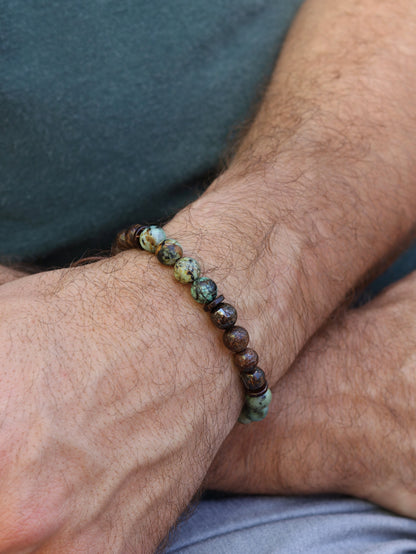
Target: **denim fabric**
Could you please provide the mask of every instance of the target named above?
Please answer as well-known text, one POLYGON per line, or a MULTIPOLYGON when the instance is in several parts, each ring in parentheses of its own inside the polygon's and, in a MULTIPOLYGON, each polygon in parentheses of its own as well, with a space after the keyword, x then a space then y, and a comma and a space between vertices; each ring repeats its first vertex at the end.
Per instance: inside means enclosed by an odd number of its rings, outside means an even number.
POLYGON ((180 525, 167 551, 170 554, 178 553, 195 554, 339 554, 400 554, 416 552, 416 521, 396 516, 366 502, 345 497, 326 496, 289 498, 281 497, 234 497, 202 501, 192 516, 180 525))

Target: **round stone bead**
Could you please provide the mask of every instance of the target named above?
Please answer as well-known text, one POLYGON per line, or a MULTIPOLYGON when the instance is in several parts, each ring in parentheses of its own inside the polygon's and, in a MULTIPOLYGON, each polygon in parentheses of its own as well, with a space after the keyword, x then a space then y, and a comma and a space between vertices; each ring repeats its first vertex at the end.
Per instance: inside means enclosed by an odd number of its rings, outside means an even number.
POLYGON ((266 387, 267 383, 265 375, 262 369, 257 367, 251 372, 241 372, 240 376, 247 391, 250 392, 259 392, 266 387))
POLYGON ((224 332, 223 339, 224 345, 230 350, 234 352, 239 352, 243 351, 247 347, 249 340, 249 335, 246 329, 242 327, 238 326, 234 326, 224 332))
POLYGON ((178 259, 182 257, 183 253, 182 247, 180 245, 176 240, 172 239, 167 239, 162 241, 156 248, 155 253, 158 259, 162 264, 170 266, 175 264, 178 259))
POLYGON ((227 329, 233 326, 237 319, 237 312, 235 308, 231 305, 227 303, 222 303, 214 310, 216 311, 211 312, 210 317, 212 321, 218 328, 223 329, 227 329))
POLYGON ((245 404, 240 413, 238 420, 239 423, 246 424, 250 424, 252 421, 250 417, 249 416, 249 411, 245 404))
POLYGON ((256 351, 250 348, 246 348, 246 349, 240 352, 234 353, 234 362, 241 371, 248 372, 252 371, 256 367, 258 363, 258 355, 256 351))
POLYGON ((217 292, 217 286, 215 282, 210 279, 206 277, 201 277, 194 281, 191 287, 191 294, 194 299, 201 304, 205 304, 211 302, 216 298, 217 292))
POLYGON ((146 227, 140 234, 139 242, 141 247, 145 250, 152 253, 156 251, 157 246, 161 243, 166 239, 166 235, 163 229, 157 226, 153 225, 152 226, 146 227))
POLYGON ((259 421, 265 418, 268 412, 269 407, 272 397, 271 389, 267 389, 263 395, 259 396, 246 396, 245 406, 247 409, 247 414, 251 421, 259 421))
POLYGON ((268 412, 268 406, 262 410, 255 412, 245 405, 244 405, 237 422, 244 424, 249 424, 253 422, 260 421, 266 417, 268 412))
POLYGON ((174 275, 177 280, 182 283, 186 284, 194 281, 199 278, 201 271, 200 265, 198 263, 195 259, 188 257, 183 257, 176 261, 174 268, 174 275))

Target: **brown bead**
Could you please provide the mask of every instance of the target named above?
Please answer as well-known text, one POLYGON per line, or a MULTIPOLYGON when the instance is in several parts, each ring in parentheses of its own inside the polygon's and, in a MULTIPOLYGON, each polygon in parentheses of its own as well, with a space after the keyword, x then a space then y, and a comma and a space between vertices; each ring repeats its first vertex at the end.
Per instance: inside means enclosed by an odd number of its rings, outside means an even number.
POLYGON ((139 242, 139 238, 140 234, 147 226, 136 224, 131 226, 127 229, 122 230, 118 233, 114 242, 112 246, 111 253, 113 256, 125 250, 135 248, 141 248, 139 242))
POLYGON ((129 227, 126 232, 126 244, 127 244, 129 248, 138 248, 142 249, 142 248, 139 242, 140 233, 146 228, 146 226, 138 224, 136 224, 129 227))
POLYGON ((241 372, 240 376, 247 391, 248 392, 252 392, 257 393, 264 390, 265 386, 267 386, 267 383, 265 375, 262 369, 257 367, 251 372, 241 372))
POLYGON ((116 236, 116 238, 112 246, 112 250, 111 251, 112 255, 115 255, 121 252, 130 248, 127 244, 126 241, 126 234, 127 230, 124 229, 119 232, 116 236))
POLYGON ((259 397, 265 394, 269 388, 268 385, 267 380, 263 388, 257 391, 250 391, 246 390, 246 395, 249 397, 259 397))
POLYGON ((237 319, 237 312, 235 308, 231 305, 226 303, 221 303, 215 310, 211 312, 210 316, 211 320, 218 328, 223 329, 227 329, 233 326, 237 319))
POLYGON ((224 301, 224 296, 222 295, 220 295, 211 302, 205 305, 204 306, 204 311, 208 312, 212 312, 214 310, 224 301))
POLYGON ((246 348, 248 344, 249 340, 249 335, 246 329, 242 327, 238 326, 234 326, 224 332, 223 339, 224 345, 229 349, 234 352, 240 352, 246 348))
POLYGON ((240 370, 245 372, 249 372, 257 366, 258 362, 258 355, 256 351, 250 348, 246 348, 246 349, 238 353, 234 354, 234 362, 240 370))

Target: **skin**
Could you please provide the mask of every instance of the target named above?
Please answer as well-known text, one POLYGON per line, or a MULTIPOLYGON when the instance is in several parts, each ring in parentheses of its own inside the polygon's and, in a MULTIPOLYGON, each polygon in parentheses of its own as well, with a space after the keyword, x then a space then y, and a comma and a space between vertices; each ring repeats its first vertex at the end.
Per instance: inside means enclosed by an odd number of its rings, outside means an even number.
MULTIPOLYGON (((2 406, 0 485, 0 552, 152 552, 198 489, 220 446, 235 424, 244 397, 229 355, 205 314, 165 268, 145 253, 129 252, 89 266, 44 273, 15 280, 0 287, 2 314, 0 325, 0 402, 2 406)), ((185 254, 203 260, 203 272, 216 280, 227 300, 238 307, 240 325, 246 326, 273 388, 311 337, 369 274, 378 270, 412 234, 416 206, 414 140, 415 86, 414 65, 416 8, 411 0, 335 2, 307 0, 288 38, 263 104, 228 168, 200 199, 178 214, 164 229, 185 247, 185 254)))
POLYGON ((293 367, 274 388, 274 402, 267 418, 255 426, 239 426, 228 437, 217 456, 204 483, 207 487, 242 493, 283 494, 341 493, 364 498, 405 516, 416 518, 415 470, 416 418, 414 407, 416 391, 416 272, 391 287, 374 301, 357 310, 348 311, 316 336, 293 367))
POLYGON ((3 552, 151 552, 161 540, 200 485, 215 452, 238 416, 239 397, 229 404, 229 390, 238 390, 237 376, 224 371, 225 353, 219 355, 212 347, 212 336, 204 313, 195 309, 187 289, 177 290, 178 284, 167 276, 160 280, 162 268, 153 257, 132 252, 105 262, 71 270, 43 273, 13 281, 1 287, 2 321, 0 325, 1 361, 0 401, 2 405, 0 487, 0 545, 3 552), (201 341, 183 341, 184 334, 201 337, 201 341), (162 304, 164 322, 153 308, 162 304))
POLYGON ((0 266, 0 285, 4 284, 10 281, 26 276, 26 273, 22 271, 19 271, 15 269, 3 266, 0 266))

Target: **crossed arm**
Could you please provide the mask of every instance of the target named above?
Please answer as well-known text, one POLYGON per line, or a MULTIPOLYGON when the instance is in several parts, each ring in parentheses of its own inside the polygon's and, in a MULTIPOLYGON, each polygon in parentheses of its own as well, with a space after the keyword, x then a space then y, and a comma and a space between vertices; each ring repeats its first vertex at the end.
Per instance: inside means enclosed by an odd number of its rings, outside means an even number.
MULTIPOLYGON (((221 444, 233 428, 242 404, 242 392, 228 355, 203 312, 199 311, 187 294, 155 260, 135 251, 90 266, 23 277, 1 286, 0 359, 1 447, 0 484, 0 551, 32 551, 147 552, 153 550, 201 484, 221 444)), ((316 386, 325 382, 322 367, 331 367, 330 356, 325 364, 309 348, 285 380, 277 385, 305 345, 356 286, 382 267, 413 233, 416 210, 415 154, 416 8, 411 0, 351 0, 340 5, 329 0, 307 0, 292 28, 259 111, 228 168, 198 200, 181 212, 166 226, 168 234, 180 240, 189 255, 197 255, 228 300, 238 306, 240 323, 247 328, 272 386, 296 407, 299 375, 317 376, 316 386)), ((271 425, 298 412, 275 402, 271 419, 243 432, 265 437, 252 444, 254 452, 267 443, 268 463, 255 471, 270 476, 276 468, 279 445, 271 425)), ((238 436, 234 433, 218 454, 207 484, 233 489, 239 486, 218 469, 222 451, 239 452, 238 436)), ((315 340, 317 345, 336 345, 346 331, 337 328, 315 340)), ((287 475, 269 492, 297 491, 296 475, 287 475)), ((361 341, 357 349, 360 357, 374 354, 361 341)), ((337 488, 332 484, 312 483, 310 490, 337 488)), ((342 373, 335 373, 334 383, 342 383, 342 373)), ((262 490, 256 481, 249 490, 262 490)), ((391 507, 407 512, 396 503, 391 507)))

